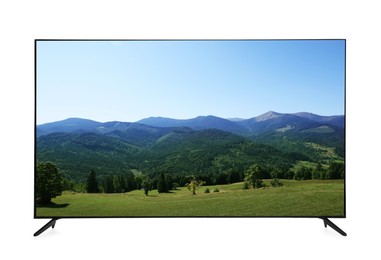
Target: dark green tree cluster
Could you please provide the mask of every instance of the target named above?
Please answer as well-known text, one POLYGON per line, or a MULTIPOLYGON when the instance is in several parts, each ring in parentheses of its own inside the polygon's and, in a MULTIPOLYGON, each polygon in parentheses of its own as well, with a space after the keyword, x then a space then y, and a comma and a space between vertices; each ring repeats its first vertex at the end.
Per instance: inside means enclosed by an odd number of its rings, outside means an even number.
POLYGON ((164 173, 160 173, 158 177, 157 188, 157 189, 159 193, 165 193, 169 192, 169 187, 166 175, 164 173))
POLYGON ((321 180, 328 179, 344 179, 345 175, 345 170, 344 163, 335 162, 331 162, 326 170, 325 170, 321 164, 317 164, 316 168, 306 167, 304 166, 295 171, 293 179, 298 180, 304 180, 317 179, 321 180))
MULTIPOLYGON (((127 192, 138 189, 138 184, 133 173, 129 172, 125 174, 115 175, 108 175, 104 178, 103 185, 103 189, 105 193, 122 193, 127 192)), ((141 187, 141 182, 139 179, 139 187, 141 187)))
POLYGON ((295 180, 308 180, 312 179, 312 168, 307 167, 303 166, 295 172, 294 177, 295 180))
POLYGON ((98 180, 97 180, 95 171, 91 170, 91 171, 87 179, 86 188, 87 193, 99 193, 99 191, 98 180))
POLYGON ((330 164, 326 174, 326 178, 329 179, 344 179, 345 175, 345 167, 343 163, 336 163, 336 162, 330 164))
POLYGON ((42 163, 38 163, 36 167, 36 173, 35 192, 36 202, 40 204, 45 205, 51 203, 51 199, 62 194, 63 188, 64 188, 63 183, 63 178, 59 171, 55 165, 49 162, 42 163))

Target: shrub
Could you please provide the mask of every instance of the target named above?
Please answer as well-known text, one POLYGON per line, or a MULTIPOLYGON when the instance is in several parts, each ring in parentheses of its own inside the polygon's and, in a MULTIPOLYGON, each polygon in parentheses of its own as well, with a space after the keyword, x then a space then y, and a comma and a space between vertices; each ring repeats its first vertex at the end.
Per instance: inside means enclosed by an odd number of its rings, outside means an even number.
POLYGON ((213 192, 219 192, 219 189, 217 188, 215 188, 213 192))
POLYGON ((205 189, 204 193, 210 193, 210 191, 208 187, 207 189, 205 189))
POLYGON ((275 187, 279 187, 283 186, 283 183, 281 182, 280 181, 278 178, 275 178, 270 182, 271 186, 275 187))
POLYGON ((243 187, 244 191, 245 190, 249 189, 249 183, 248 182, 244 182, 243 187))

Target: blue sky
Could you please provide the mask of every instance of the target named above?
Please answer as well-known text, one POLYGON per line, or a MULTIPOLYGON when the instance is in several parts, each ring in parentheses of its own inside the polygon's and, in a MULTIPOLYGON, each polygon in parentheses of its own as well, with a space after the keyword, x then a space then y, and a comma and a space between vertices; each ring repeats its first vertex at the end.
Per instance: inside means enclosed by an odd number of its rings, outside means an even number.
POLYGON ((270 110, 283 113, 308 112, 323 115, 333 115, 344 114, 344 76, 345 42, 341 40, 327 40, 283 41, 37 41, 37 124, 51 122, 73 117, 86 118, 102 122, 111 121, 121 121, 132 122, 151 116, 158 116, 185 119, 203 115, 213 115, 225 118, 250 118, 264 113, 270 110))

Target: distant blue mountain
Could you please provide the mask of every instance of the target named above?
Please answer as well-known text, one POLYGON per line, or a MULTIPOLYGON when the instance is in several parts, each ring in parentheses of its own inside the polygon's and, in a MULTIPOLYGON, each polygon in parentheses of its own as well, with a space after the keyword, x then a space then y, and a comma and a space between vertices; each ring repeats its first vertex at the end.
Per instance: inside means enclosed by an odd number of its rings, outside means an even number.
POLYGON ((256 135, 261 134, 266 132, 281 131, 299 131, 311 128, 320 127, 322 123, 298 116, 294 114, 283 114, 271 111, 264 114, 250 119, 243 120, 236 123, 248 129, 250 133, 256 135))
POLYGON ((176 119, 160 117, 149 117, 136 122, 157 127, 177 127, 182 126, 191 128, 195 130, 200 130, 212 128, 230 132, 241 135, 248 135, 259 134, 270 131, 286 131, 286 129, 296 131, 319 127, 325 125, 330 126, 344 127, 344 116, 321 116, 314 114, 305 112, 292 114, 281 113, 271 111, 249 119, 234 119, 230 120, 212 116, 201 116, 190 119, 176 119))
POLYGON ((244 135, 249 133, 247 129, 232 121, 214 116, 208 115, 210 116, 199 116, 195 118, 182 120, 178 119, 174 119, 161 117, 152 117, 144 119, 136 122, 139 123, 157 127, 188 127, 197 130, 213 129, 217 129, 238 134, 244 135))
MULTIPOLYGON (((284 132, 288 131, 295 132, 305 131, 309 129, 316 129, 324 126, 325 132, 330 131, 336 131, 337 127, 344 128, 344 115, 334 116, 322 116, 305 112, 289 114, 270 111, 264 114, 248 119, 234 120, 230 120, 210 115, 208 116, 200 116, 189 119, 176 119, 161 117, 150 117, 132 123, 115 121, 103 123, 91 120, 78 118, 70 118, 65 120, 39 125, 37 127, 37 137, 43 135, 58 132, 74 132, 78 133, 89 132, 112 135, 126 138, 126 135, 140 135, 144 132, 148 134, 161 136, 162 133, 167 133, 176 129, 187 128, 197 130, 216 129, 240 135, 247 136, 257 135, 268 132, 284 132)), ((321 129, 311 131, 318 133, 321 129)))
POLYGON ((344 116, 342 115, 326 116, 322 116, 311 113, 303 112, 299 112, 301 113, 295 113, 294 115, 312 120, 320 123, 324 123, 340 127, 344 128, 345 123, 344 120, 344 116))
POLYGON ((92 132, 94 128, 95 128, 101 124, 101 123, 92 120, 77 118, 69 118, 64 120, 43 124, 37 126, 37 136, 39 136, 51 133, 58 132, 92 132))
POLYGON ((103 123, 85 119, 74 118, 64 120, 40 125, 37 126, 37 137, 55 133, 74 133, 78 134, 87 133, 91 133, 100 134, 105 136, 117 138, 134 145, 141 146, 147 145, 159 138, 171 132, 188 132, 192 130, 190 129, 182 127, 154 127, 137 123, 121 122, 115 121, 103 123))

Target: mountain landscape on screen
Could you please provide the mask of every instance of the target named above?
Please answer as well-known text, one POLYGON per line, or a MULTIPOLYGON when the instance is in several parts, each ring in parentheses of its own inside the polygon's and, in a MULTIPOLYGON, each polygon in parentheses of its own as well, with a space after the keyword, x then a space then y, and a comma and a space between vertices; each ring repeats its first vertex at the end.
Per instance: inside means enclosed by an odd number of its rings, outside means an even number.
POLYGON ((144 173, 155 179, 161 171, 170 175, 182 186, 187 176, 192 175, 200 176, 210 184, 223 184, 230 183, 231 172, 239 172, 236 181, 242 181, 243 170, 254 163, 259 163, 265 167, 276 168, 280 175, 286 175, 302 165, 327 165, 331 162, 344 161, 344 116, 321 116, 309 113, 284 114, 271 111, 249 119, 233 120, 225 119, 214 116, 202 116, 185 120, 157 117, 146 118, 135 122, 98 122, 86 119, 72 118, 56 122, 38 125, 36 129, 37 161, 50 161, 56 164, 67 179, 74 183, 84 183, 90 170, 95 170, 100 179, 126 172, 144 173))
POLYGON ((68 217, 156 217, 160 216, 197 217, 268 217, 278 216, 301 217, 345 217, 345 40, 130 40, 121 41, 95 40, 35 40, 35 146, 34 163, 35 217, 63 218, 68 217))

